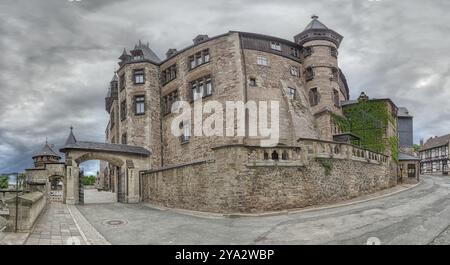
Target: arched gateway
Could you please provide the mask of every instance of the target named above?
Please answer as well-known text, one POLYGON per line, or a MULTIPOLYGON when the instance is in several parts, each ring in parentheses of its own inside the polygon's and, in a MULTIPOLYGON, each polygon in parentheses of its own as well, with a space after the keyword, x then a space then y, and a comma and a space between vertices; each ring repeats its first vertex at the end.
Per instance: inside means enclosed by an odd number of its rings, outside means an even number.
POLYGON ((92 142, 81 141, 77 141, 71 128, 69 136, 63 148, 59 150, 65 154, 65 162, 64 201, 68 204, 81 204, 84 202, 82 181, 80 181, 80 170, 79 165, 85 161, 94 160, 101 160, 107 162, 111 168, 113 173, 111 177, 115 179, 115 189, 117 192, 117 201, 125 203, 136 203, 141 200, 139 192, 140 183, 139 172, 150 167, 148 158, 152 152, 142 147, 127 145, 92 142))

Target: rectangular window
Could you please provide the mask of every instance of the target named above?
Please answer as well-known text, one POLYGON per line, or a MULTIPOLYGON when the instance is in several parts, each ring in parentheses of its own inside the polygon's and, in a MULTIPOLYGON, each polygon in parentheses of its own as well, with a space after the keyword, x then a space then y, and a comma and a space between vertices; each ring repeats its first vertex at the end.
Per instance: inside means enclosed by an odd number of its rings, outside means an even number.
POLYGON ((174 102, 178 101, 178 90, 168 94, 163 97, 163 107, 162 105, 163 110, 163 114, 166 115, 170 113, 171 113, 172 106, 174 102))
POLYGON ((256 78, 250 78, 250 86, 256 86, 256 78))
POLYGON ((120 81, 119 83, 120 87, 120 90, 123 90, 125 88, 126 82, 125 74, 124 72, 121 76, 120 74, 120 79, 119 77, 120 81))
POLYGON ((122 134, 122 138, 121 136, 122 139, 121 140, 122 144, 127 144, 127 134, 126 133, 122 134))
POLYGON ((288 97, 293 100, 296 98, 296 89, 294 88, 288 87, 288 97))
POLYGON ((290 71, 292 76, 294 76, 298 77, 299 75, 299 68, 295 66, 291 66, 291 71, 290 71))
POLYGON ((338 69, 334 68, 332 68, 331 79, 335 81, 339 80, 338 79, 338 75, 339 73, 338 69))
POLYGON ((127 114, 126 105, 126 100, 123 100, 120 105, 120 114, 121 120, 127 119, 126 118, 127 114))
POLYGON ((143 84, 144 82, 144 69, 136 69, 138 70, 134 70, 134 84, 143 84))
POLYGON ((268 63, 267 58, 258 56, 257 59, 257 64, 259 65, 268 66, 268 63))
POLYGON ((276 50, 279 51, 283 50, 281 48, 281 44, 278 42, 271 41, 270 46, 272 50, 276 50))
POLYGON ((199 52, 194 55, 188 57, 188 65, 190 70, 195 68, 210 61, 210 56, 209 49, 206 49, 199 52))
POLYGON ((164 85, 175 79, 176 79, 177 75, 177 71, 176 64, 175 64, 173 65, 172 65, 161 72, 161 79, 162 85, 164 85))
POLYGON ((299 53, 298 49, 294 48, 291 48, 291 56, 298 58, 299 58, 299 53))
POLYGON ((213 91, 213 86, 212 81, 210 76, 206 76, 206 77, 201 78, 191 82, 190 84, 191 90, 191 94, 192 98, 194 101, 203 97, 207 96, 212 95, 213 91))
POLYGON ((307 69, 306 67, 305 73, 305 77, 307 81, 312 80, 314 77, 314 73, 313 68, 309 67, 307 69))
POLYGON ((145 96, 135 96, 135 113, 136 115, 145 114, 145 96))
POLYGON ((337 58, 338 53, 336 48, 332 47, 330 47, 330 50, 331 56, 337 58))
POLYGON ((341 106, 340 105, 339 94, 338 90, 334 89, 333 90, 333 97, 334 105, 337 107, 341 106))
POLYGON ((318 105, 318 104, 320 100, 319 94, 317 88, 312 88, 311 90, 310 88, 309 94, 309 98, 310 104, 311 106, 315 106, 318 105))
POLYGON ((305 58, 311 55, 312 55, 313 52, 312 47, 304 47, 303 52, 303 54, 305 58))
POLYGON ((207 77, 205 83, 206 87, 205 92, 205 96, 213 95, 212 94, 212 85, 211 78, 209 77, 207 77))
POLYGON ((182 129, 182 134, 180 138, 181 143, 188 143, 190 139, 190 124, 187 122, 183 122, 181 123, 182 129))

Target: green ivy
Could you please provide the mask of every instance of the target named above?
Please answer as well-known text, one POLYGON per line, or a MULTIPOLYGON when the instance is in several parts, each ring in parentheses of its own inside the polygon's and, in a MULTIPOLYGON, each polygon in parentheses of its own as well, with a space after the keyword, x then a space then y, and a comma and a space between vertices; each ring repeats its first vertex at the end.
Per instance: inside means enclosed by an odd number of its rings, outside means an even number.
POLYGON ((324 169, 325 176, 329 176, 331 173, 332 168, 332 164, 330 159, 320 158, 316 158, 316 160, 324 169))
MULTIPOLYGON (((388 147, 394 155, 395 150, 398 158, 397 141, 397 137, 392 137, 387 140, 385 133, 389 123, 394 128, 396 128, 396 121, 389 111, 384 101, 361 101, 356 104, 344 107, 344 116, 340 116, 335 114, 331 116, 337 127, 343 132, 348 132, 360 137, 360 143, 361 147, 380 153, 385 153, 388 147)), ((356 141, 351 143, 356 145, 356 141)))
POLYGON ((399 160, 398 154, 399 156, 398 143, 398 138, 397 136, 393 136, 389 138, 389 142, 391 151, 392 160, 398 164, 399 160))

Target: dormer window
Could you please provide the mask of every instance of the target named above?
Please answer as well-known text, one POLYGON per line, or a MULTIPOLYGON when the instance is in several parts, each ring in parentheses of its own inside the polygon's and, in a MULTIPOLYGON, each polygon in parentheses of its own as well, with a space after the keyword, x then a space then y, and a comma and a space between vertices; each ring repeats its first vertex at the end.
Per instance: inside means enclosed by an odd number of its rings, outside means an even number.
POLYGON ((144 59, 143 55, 137 55, 132 58, 135 60, 143 60, 144 59))
POLYGON ((299 53, 298 49, 294 48, 291 48, 291 56, 298 58, 299 58, 299 53))
POLYGON ((271 41, 270 46, 272 50, 276 50, 279 51, 283 50, 281 48, 281 44, 278 42, 271 41))

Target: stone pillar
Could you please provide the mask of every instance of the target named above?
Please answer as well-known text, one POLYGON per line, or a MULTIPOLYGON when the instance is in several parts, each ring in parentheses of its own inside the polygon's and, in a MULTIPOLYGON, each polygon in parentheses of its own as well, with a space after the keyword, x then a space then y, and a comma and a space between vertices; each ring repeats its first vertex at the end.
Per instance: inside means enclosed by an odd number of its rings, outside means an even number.
POLYGON ((138 203, 140 200, 139 187, 140 183, 139 174, 139 170, 135 169, 127 169, 128 179, 128 184, 127 182, 128 189, 127 203, 138 203))
POLYGON ((69 204, 78 204, 79 202, 79 168, 76 166, 67 166, 66 169, 66 192, 67 190, 66 197, 66 203, 69 204))

